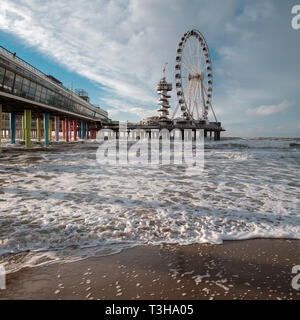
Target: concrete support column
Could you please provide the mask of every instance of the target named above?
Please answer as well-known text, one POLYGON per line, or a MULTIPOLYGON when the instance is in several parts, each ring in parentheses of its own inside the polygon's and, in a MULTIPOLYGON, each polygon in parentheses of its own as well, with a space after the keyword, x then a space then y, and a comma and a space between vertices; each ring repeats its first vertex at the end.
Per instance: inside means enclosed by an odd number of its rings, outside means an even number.
POLYGON ((45 146, 48 147, 49 145, 49 121, 50 117, 49 113, 45 113, 44 116, 44 134, 45 146))
POLYGON ((26 149, 29 149, 31 145, 31 110, 24 110, 24 117, 25 133, 25 145, 26 149))
POLYGON ((59 116, 55 116, 55 139, 57 143, 59 140, 60 123, 60 119, 59 116))
POLYGON ((40 142, 41 142, 41 118, 38 117, 36 120, 37 132, 37 141, 40 142))
POLYGON ((77 141, 77 121, 75 120, 73 120, 73 133, 74 141, 77 141))
POLYGON ((15 144, 16 132, 16 120, 15 115, 14 113, 10 113, 10 123, 11 139, 11 143, 14 144, 15 144))

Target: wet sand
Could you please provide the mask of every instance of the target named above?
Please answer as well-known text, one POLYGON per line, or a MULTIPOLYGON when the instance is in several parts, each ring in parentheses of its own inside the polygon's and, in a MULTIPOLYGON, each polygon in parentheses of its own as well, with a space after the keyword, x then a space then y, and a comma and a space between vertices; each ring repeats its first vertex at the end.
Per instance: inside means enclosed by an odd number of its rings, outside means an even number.
POLYGON ((6 290, 0 290, 0 299, 111 299, 116 300, 147 299, 190 299, 194 300, 221 299, 269 299, 274 300, 287 299, 300 300, 300 290, 296 291, 290 284, 294 276, 291 271, 294 265, 300 265, 300 240, 259 239, 240 241, 226 241, 223 245, 200 244, 184 246, 179 245, 141 246, 125 250, 120 253, 109 256, 89 258, 81 261, 69 263, 56 263, 44 266, 32 268, 25 268, 17 272, 7 275, 6 290))

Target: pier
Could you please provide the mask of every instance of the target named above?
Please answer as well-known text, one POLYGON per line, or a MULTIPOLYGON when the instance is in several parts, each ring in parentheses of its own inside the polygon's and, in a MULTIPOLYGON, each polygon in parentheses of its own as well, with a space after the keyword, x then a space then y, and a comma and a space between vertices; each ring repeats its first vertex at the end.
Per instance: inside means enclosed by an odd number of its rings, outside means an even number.
POLYGON ((49 146, 50 142, 57 141, 61 138, 67 142, 71 140, 96 138, 96 133, 103 125, 110 122, 107 111, 91 104, 88 97, 82 89, 75 93, 64 86, 61 82, 51 75, 47 75, 23 60, 15 54, 0 46, 0 145, 2 138, 6 139, 10 139, 11 144, 15 144, 17 139, 25 142, 25 147, 30 149, 32 138, 39 142, 43 141, 45 146, 49 146))

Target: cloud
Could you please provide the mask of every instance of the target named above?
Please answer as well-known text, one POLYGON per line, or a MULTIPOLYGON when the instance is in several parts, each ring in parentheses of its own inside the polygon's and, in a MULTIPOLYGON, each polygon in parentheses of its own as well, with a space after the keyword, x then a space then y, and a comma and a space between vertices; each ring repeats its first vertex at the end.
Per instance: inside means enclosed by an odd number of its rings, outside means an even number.
POLYGON ((275 105, 262 105, 256 108, 247 110, 247 114, 252 115, 265 116, 274 114, 279 113, 285 111, 288 107, 289 109, 290 105, 287 101, 284 101, 279 104, 275 105))
MULTIPOLYGON (((228 125, 227 132, 234 128, 230 124, 235 123, 234 131, 243 135, 246 126, 251 126, 244 114, 251 114, 253 119, 264 119, 264 127, 274 133, 274 127, 272 121, 262 115, 273 114, 286 109, 287 101, 298 101, 299 81, 299 54, 300 50, 299 33, 291 29, 291 7, 289 1, 256 0, 243 2, 236 0, 163 0, 93 0, 55 0, 51 1, 35 0, 1 0, 0 17, 0 27, 20 38, 25 45, 32 46, 46 56, 59 62, 63 67, 75 72, 99 84, 103 93, 100 102, 116 118, 127 112, 128 120, 136 121, 143 117, 155 114, 157 107, 156 83, 160 78, 163 64, 168 61, 167 78, 174 81, 174 63, 177 45, 181 35, 187 30, 197 28, 203 33, 211 50, 214 76, 213 103, 218 119, 228 125), (275 101, 284 101, 277 105, 272 105, 275 101)), ((300 117, 300 108, 291 108, 286 121, 300 117)), ((171 104, 174 110, 177 101, 173 90, 171 104)), ((289 133, 295 135, 295 129, 289 133)))

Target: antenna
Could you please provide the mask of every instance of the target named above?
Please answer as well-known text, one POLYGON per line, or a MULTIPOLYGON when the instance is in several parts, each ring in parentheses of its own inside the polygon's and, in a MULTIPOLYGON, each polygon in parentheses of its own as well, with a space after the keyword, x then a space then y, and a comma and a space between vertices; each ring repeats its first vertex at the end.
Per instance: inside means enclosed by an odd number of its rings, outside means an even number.
POLYGON ((165 78, 165 73, 166 67, 168 64, 168 63, 167 61, 164 65, 163 70, 163 78, 165 78))

